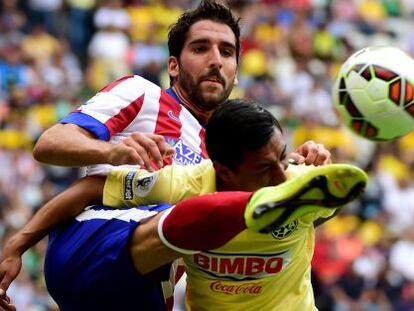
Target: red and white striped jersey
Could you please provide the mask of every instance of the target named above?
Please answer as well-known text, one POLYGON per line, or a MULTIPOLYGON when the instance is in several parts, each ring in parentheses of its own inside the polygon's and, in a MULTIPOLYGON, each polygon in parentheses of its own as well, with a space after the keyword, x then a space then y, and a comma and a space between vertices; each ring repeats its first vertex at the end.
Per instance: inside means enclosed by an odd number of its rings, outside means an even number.
MULTIPOLYGON (((207 158, 207 154, 204 142, 205 132, 204 126, 197 119, 179 100, 172 89, 164 90, 153 83, 137 75, 129 75, 110 83, 84 104, 64 118, 60 123, 73 123, 91 132, 98 138, 116 144, 134 132, 153 133, 164 136, 167 142, 175 148, 175 157, 164 164, 178 164, 183 165, 200 163, 202 159, 207 158)), ((112 167, 109 165, 97 165, 88 168, 88 174, 100 174, 105 173, 112 167)))

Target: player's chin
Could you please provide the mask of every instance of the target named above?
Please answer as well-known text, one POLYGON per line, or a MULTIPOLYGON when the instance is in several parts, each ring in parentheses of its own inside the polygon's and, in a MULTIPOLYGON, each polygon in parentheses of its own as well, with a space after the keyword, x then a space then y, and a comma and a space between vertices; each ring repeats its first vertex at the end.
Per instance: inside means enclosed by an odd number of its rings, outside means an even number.
POLYGON ((204 92, 202 93, 202 97, 206 107, 209 107, 210 109, 211 110, 215 108, 217 108, 215 107, 225 101, 227 97, 222 91, 220 92, 204 92))
POLYGON ((203 98, 207 99, 211 97, 212 98, 218 98, 222 97, 225 92, 225 89, 222 84, 217 83, 213 83, 211 84, 203 84, 200 86, 200 90, 203 96, 203 98))

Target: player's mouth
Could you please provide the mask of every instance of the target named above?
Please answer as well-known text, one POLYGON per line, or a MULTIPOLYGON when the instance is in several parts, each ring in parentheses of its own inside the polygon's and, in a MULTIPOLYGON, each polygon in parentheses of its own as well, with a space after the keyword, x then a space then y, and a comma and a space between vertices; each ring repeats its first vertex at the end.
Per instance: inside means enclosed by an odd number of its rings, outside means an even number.
POLYGON ((221 85, 223 84, 219 81, 215 80, 204 80, 201 82, 205 82, 213 84, 217 84, 221 85))
POLYGON ((225 84, 224 79, 216 75, 212 75, 202 78, 201 82, 205 82, 213 84, 219 84, 224 87, 225 84))

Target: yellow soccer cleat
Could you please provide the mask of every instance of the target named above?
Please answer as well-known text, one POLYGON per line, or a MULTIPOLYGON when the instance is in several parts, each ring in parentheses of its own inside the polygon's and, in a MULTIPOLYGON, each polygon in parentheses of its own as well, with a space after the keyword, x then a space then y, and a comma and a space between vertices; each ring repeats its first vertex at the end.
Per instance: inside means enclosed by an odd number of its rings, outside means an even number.
POLYGON ((298 177, 293 178, 277 186, 262 188, 254 193, 246 207, 245 212, 245 218, 247 227, 257 232, 264 233, 270 232, 277 228, 303 216, 327 208, 336 209, 348 203, 353 200, 363 192, 368 180, 367 174, 362 170, 355 166, 347 164, 333 164, 322 166, 314 167, 298 177))

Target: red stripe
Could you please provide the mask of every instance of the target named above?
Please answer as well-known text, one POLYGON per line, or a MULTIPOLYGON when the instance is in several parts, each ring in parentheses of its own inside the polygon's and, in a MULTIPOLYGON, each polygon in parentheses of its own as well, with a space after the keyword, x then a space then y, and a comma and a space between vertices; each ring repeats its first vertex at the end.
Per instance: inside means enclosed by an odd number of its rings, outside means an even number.
POLYGON ((110 83, 101 89, 99 92, 108 92, 114 88, 116 86, 122 82, 126 80, 134 77, 134 75, 128 75, 110 83))
POLYGON ((179 283, 178 282, 184 274, 185 272, 185 266, 183 264, 179 264, 178 263, 177 268, 175 275, 175 284, 179 283))
POLYGON ((142 106, 144 99, 144 94, 143 94, 127 106, 120 110, 118 114, 110 118, 105 124, 110 132, 111 136, 115 134, 123 131, 134 119, 140 110, 142 106))
POLYGON ((174 297, 170 297, 166 299, 165 304, 166 302, 165 310, 167 311, 171 311, 173 309, 174 301, 174 297))
POLYGON ((171 158, 165 158, 163 161, 164 166, 171 165, 173 162, 173 157, 169 157, 171 158))
POLYGON ((156 123, 156 127, 154 133, 165 137, 169 137, 179 139, 181 136, 181 132, 182 124, 179 118, 182 106, 175 101, 168 93, 162 90, 159 102, 160 104, 159 110, 156 123))
POLYGON ((209 158, 206 147, 205 142, 205 130, 206 129, 202 128, 199 134, 199 136, 201 141, 200 145, 201 153, 202 157, 205 159, 209 158))

